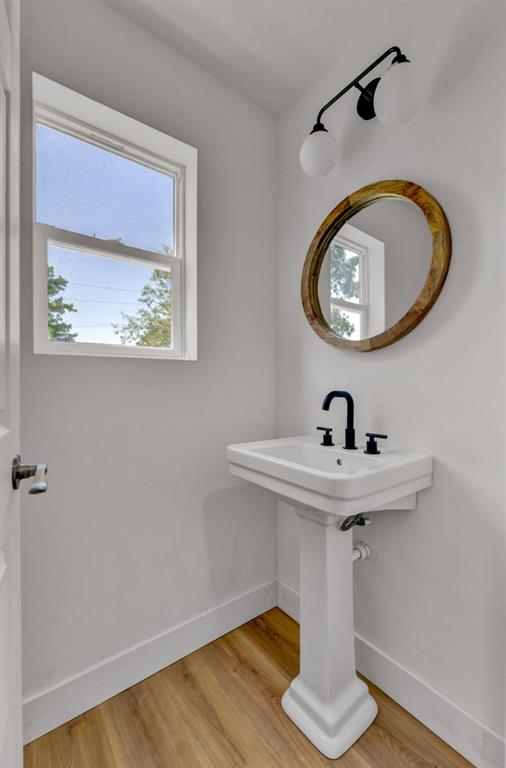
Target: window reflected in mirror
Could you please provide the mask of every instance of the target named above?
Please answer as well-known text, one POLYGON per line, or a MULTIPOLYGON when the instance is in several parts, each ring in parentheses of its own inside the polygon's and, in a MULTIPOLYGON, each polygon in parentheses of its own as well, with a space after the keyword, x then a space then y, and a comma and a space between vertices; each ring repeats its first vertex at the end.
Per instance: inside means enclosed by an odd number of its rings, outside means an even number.
POLYGON ((318 286, 319 301, 324 318, 335 335, 345 340, 358 341, 379 335, 401 318, 414 303, 425 281, 431 263, 432 239, 425 218, 420 210, 407 201, 402 200, 384 199, 355 215, 350 223, 344 224, 331 242, 322 264, 318 286))

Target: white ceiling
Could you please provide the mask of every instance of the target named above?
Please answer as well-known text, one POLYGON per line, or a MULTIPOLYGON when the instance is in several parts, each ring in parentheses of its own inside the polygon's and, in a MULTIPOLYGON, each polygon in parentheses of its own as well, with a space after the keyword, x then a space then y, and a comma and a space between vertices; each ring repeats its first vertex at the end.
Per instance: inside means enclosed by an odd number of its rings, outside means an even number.
POLYGON ((378 29, 378 46, 373 50, 360 51, 364 66, 384 49, 383 38, 387 40, 386 47, 398 41, 391 39, 394 27, 398 29, 409 8, 413 11, 417 0, 284 0, 106 0, 109 4, 207 70, 274 114, 278 114, 332 65, 339 63, 340 45, 350 50, 350 35, 355 41, 360 50, 364 28, 370 33, 378 29))

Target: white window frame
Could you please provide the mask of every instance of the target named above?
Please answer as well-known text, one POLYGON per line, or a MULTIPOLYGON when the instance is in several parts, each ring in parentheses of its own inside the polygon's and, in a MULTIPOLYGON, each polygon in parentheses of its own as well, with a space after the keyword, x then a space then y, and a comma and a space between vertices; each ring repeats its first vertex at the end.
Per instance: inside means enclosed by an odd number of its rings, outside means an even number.
POLYGON ((88 98, 33 72, 33 259, 34 353, 48 354, 189 360, 197 360, 197 149, 88 98), (173 255, 144 250, 115 241, 93 237, 37 222, 35 207, 36 183, 36 142, 35 133, 38 122, 131 160, 141 163, 173 177, 175 194, 174 247, 173 255), (48 335, 48 307, 47 284, 48 245, 66 246, 70 248, 116 259, 123 259, 155 268, 170 268, 172 293, 172 345, 171 349, 98 343, 50 341, 48 335))
POLYGON ((332 297, 329 290, 330 309, 335 307, 356 313, 360 315, 360 323, 361 339, 369 338, 385 331, 385 246, 383 242, 376 238, 349 224, 345 224, 332 241, 345 248, 351 250, 359 255, 359 302, 352 302, 344 299, 332 297))

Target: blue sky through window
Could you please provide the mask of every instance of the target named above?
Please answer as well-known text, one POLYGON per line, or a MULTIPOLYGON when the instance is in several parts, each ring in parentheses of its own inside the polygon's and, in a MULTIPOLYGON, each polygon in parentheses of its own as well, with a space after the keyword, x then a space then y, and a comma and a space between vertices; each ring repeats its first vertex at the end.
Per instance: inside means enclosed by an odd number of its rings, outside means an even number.
MULTIPOLYGON (((41 124, 37 124, 36 221, 83 234, 108 239, 120 238, 123 243, 143 249, 161 252, 166 248, 173 249, 174 181, 172 177, 41 124)), ((112 325, 122 323, 122 312, 133 315, 139 307, 138 298, 144 285, 148 282, 154 269, 129 260, 109 258, 71 248, 52 245, 48 247, 48 263, 54 266, 55 275, 63 277, 69 282, 62 295, 65 301, 74 304, 77 312, 65 314, 64 321, 72 324, 72 331, 78 334, 76 341, 119 344, 120 340, 112 325)))
POLYGON ((78 334, 76 341, 93 343, 120 344, 120 339, 113 326, 126 323, 122 313, 130 315, 135 314, 139 307, 138 299, 144 286, 149 283, 153 268, 134 262, 112 258, 53 245, 48 246, 48 264, 54 266, 55 275, 61 275, 68 280, 67 288, 61 294, 65 302, 73 303, 77 311, 65 314, 64 321, 72 323, 72 332, 78 334))

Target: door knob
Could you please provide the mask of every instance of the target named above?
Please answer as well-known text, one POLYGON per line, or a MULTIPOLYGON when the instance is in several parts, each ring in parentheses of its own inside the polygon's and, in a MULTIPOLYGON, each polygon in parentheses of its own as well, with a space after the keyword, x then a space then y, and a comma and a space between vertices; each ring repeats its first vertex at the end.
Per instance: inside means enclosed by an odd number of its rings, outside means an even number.
POLYGON ((47 465, 42 463, 34 465, 23 464, 20 455, 16 455, 13 460, 12 467, 12 485, 15 490, 19 488, 21 480, 32 477, 35 479, 29 489, 29 494, 35 494, 44 493, 47 489, 47 465))

